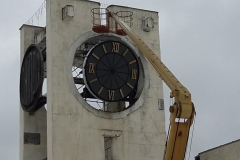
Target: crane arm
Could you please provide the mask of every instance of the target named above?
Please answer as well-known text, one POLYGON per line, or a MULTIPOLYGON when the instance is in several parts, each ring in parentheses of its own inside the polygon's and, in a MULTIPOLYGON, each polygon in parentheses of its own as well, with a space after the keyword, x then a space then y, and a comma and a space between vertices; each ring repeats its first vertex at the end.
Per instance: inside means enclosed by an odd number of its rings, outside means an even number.
POLYGON ((170 107, 170 122, 171 126, 164 156, 164 160, 183 160, 185 156, 186 149, 188 140, 189 131, 194 118, 195 110, 193 105, 191 101, 191 94, 178 80, 150 48, 132 31, 130 27, 126 24, 115 14, 111 13, 110 15, 123 30, 130 38, 135 44, 155 70, 156 72, 171 90, 170 96, 173 98, 174 96, 174 105, 170 107))

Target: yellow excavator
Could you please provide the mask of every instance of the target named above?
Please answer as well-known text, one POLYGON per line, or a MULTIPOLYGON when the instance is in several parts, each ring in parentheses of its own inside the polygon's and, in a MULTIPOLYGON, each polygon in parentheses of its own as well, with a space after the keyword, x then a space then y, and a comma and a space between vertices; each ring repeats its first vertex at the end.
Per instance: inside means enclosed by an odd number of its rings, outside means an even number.
POLYGON ((144 55, 145 57, 154 69, 159 76, 166 84, 171 90, 170 97, 174 98, 174 102, 173 106, 170 106, 170 128, 169 135, 167 139, 166 147, 165 151, 164 160, 184 160, 187 146, 190 128, 193 122, 195 114, 195 109, 193 104, 191 100, 191 94, 178 80, 171 72, 162 62, 152 50, 132 31, 130 27, 115 14, 110 12, 110 15, 122 29, 130 38, 144 55))

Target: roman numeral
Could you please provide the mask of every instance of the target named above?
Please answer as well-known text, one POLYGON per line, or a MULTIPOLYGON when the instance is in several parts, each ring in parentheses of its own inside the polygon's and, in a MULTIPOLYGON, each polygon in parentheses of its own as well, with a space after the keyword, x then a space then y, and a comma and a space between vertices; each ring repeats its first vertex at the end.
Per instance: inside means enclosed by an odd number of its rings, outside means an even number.
POLYGON ((112 42, 113 48, 112 47, 112 52, 114 52, 119 53, 119 49, 120 43, 112 42))
POLYGON ((95 54, 93 53, 92 55, 97 59, 99 60, 99 57, 95 54))
POLYGON ((98 80, 97 79, 97 78, 94 79, 89 82, 92 83, 98 80))
POLYGON ((112 90, 108 90, 109 94, 109 100, 112 100, 113 102, 114 98, 114 92, 116 92, 112 90))
POLYGON ((95 63, 89 63, 89 73, 94 73, 94 71, 95 63))
POLYGON ((123 55, 124 57, 126 55, 129 50, 130 49, 126 49, 123 55))
POLYGON ((129 66, 130 65, 136 62, 136 60, 132 60, 134 61, 129 62, 129 66))
POLYGON ((120 89, 120 93, 123 99, 124 95, 122 89, 120 89))
POLYGON ((107 51, 105 45, 103 44, 102 46, 105 53, 107 53, 107 51))
POLYGON ((129 83, 127 83, 128 86, 133 89, 134 87, 129 83))
POLYGON ((136 79, 137 77, 137 70, 133 69, 132 70, 132 74, 131 79, 136 79))
POLYGON ((103 88, 102 86, 98 92, 98 95, 102 92, 103 88))

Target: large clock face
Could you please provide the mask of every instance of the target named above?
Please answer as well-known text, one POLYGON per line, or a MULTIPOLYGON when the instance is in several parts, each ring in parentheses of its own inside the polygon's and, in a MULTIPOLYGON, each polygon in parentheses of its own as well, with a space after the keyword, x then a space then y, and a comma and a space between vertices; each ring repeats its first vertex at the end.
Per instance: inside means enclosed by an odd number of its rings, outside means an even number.
MULTIPOLYGON (((20 78, 20 99, 21 105, 23 110, 29 112, 34 110, 38 107, 37 103, 38 105, 39 100, 42 95, 42 87, 44 79, 44 70, 43 57, 41 52, 38 46, 33 44, 29 46, 24 56, 21 69, 20 78)), ((46 103, 44 102, 43 106, 46 103)))
MULTIPOLYGON (((71 87, 73 94, 82 105, 90 111, 95 113, 96 115, 108 117, 108 114, 103 114, 99 111, 114 113, 124 111, 131 107, 132 111, 137 109, 140 105, 135 105, 143 90, 144 78, 144 74, 141 60, 140 60, 138 51, 132 43, 129 44, 127 39, 113 35, 112 36, 106 35, 100 35, 92 37, 87 38, 82 36, 81 41, 76 41, 71 49, 71 54, 74 54, 73 59, 69 59, 70 64, 72 60, 72 77, 76 88, 71 87), (79 94, 75 94, 77 90, 79 94)), ((69 83, 73 83, 70 80, 69 83)))
POLYGON ((112 102, 122 101, 126 99, 136 88, 138 83, 139 75, 139 68, 138 59, 135 54, 133 50, 125 44, 119 41, 105 41, 98 44, 89 51, 85 59, 83 67, 84 82, 85 82, 87 88, 92 95, 102 100, 112 102))

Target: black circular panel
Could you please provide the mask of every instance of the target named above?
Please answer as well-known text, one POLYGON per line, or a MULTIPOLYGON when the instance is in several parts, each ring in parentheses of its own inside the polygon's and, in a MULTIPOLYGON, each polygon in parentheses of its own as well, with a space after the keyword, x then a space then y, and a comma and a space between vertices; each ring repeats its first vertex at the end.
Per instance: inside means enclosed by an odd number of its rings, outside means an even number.
POLYGON ((30 45, 25 53, 22 63, 21 71, 20 76, 20 100, 23 110, 27 111, 31 111, 35 109, 34 108, 38 100, 41 95, 43 82, 44 80, 44 70, 42 53, 41 53, 39 48, 35 45, 30 45))
POLYGON ((90 50, 85 60, 83 74, 84 72, 84 80, 86 85, 88 89, 95 97, 105 101, 114 102, 123 100, 127 97, 134 91, 136 90, 137 85, 139 77, 139 67, 138 60, 135 54, 132 49, 122 42, 116 41, 106 41, 96 45, 94 48, 90 50))

